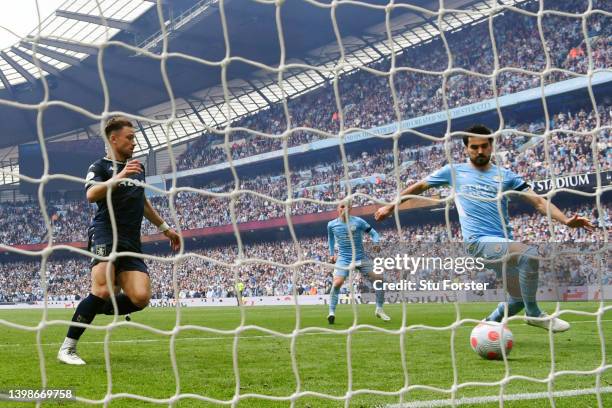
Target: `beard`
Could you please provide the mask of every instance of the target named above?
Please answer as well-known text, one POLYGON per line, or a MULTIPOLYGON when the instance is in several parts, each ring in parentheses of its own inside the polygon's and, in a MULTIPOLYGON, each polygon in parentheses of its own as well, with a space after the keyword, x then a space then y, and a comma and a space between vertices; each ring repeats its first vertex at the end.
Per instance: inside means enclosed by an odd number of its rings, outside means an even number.
POLYGON ((483 155, 480 155, 473 159, 470 156, 470 161, 476 166, 481 167, 487 165, 490 161, 491 158, 483 155))

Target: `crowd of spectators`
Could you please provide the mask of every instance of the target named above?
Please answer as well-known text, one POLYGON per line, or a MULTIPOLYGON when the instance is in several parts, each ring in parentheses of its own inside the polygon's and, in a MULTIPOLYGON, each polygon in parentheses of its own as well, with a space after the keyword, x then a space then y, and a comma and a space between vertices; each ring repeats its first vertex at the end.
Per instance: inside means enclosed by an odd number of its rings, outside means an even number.
MULTIPOLYGON (((556 176, 591 173, 598 161, 600 173, 612 170, 612 133, 609 128, 591 134, 574 132, 589 132, 596 128, 596 116, 594 111, 581 110, 576 112, 559 112, 551 116, 550 128, 555 130, 546 138, 521 136, 513 131, 502 133, 496 145, 497 155, 496 162, 516 172, 529 181, 548 179, 553 171, 556 176), (598 151, 595 157, 593 147, 598 151)), ((398 151, 400 185, 396 181, 392 148, 375 148, 347 155, 348 176, 354 193, 364 194, 355 198, 355 206, 373 204, 372 198, 392 200, 397 192, 408 184, 420 179, 448 162, 444 142, 425 145, 402 146, 398 151)), ((291 169, 292 201, 289 206, 290 215, 310 214, 333 210, 335 206, 324 202, 336 200, 346 192, 346 177, 340 156, 336 161, 304 164, 291 169)), ((241 179, 239 188, 244 191, 237 195, 233 205, 236 223, 267 220, 285 216, 286 207, 283 202, 289 198, 285 174, 260 172, 250 177, 241 179), (264 194, 265 199, 253 193, 264 194)), ((11 245, 47 242, 48 234, 38 201, 22 203, 0 203, 0 242, 11 245)), ((229 196, 217 197, 191 192, 178 192, 173 198, 178 222, 182 230, 232 224, 229 196)), ((92 207, 84 199, 79 201, 50 200, 46 204, 53 231, 54 242, 85 241, 88 224, 93 213, 92 207)), ((150 199, 165 220, 175 224, 167 195, 150 199)), ((231 193, 235 186, 232 180, 223 184, 192 186, 216 193, 231 193)), ((544 123, 512 124, 513 129, 540 135, 544 129, 544 123)), ((451 144, 450 153, 455 164, 465 159, 461 140, 455 139, 451 144)), ((599 110, 600 125, 612 126, 611 106, 601 106, 599 110)), ((152 224, 145 221, 142 234, 153 234, 157 232, 152 224)))
MULTIPOLYGON (((288 101, 291 131, 286 138, 289 147, 311 142, 326 136, 295 128, 309 128, 325 132, 332 137, 338 133, 342 116, 344 129, 355 128, 366 129, 445 110, 444 96, 450 109, 495 97, 491 78, 460 72, 444 72, 449 65, 449 55, 452 55, 452 67, 480 74, 492 75, 495 65, 495 57, 490 39, 489 26, 486 21, 446 35, 448 50, 439 38, 422 46, 409 47, 397 56, 393 78, 400 118, 396 112, 388 75, 379 75, 363 70, 341 76, 338 82, 338 96, 334 92, 333 82, 288 101), (407 68, 426 70, 436 74, 428 74, 407 70, 407 68), (344 113, 339 115, 336 95, 344 113), (476 46, 474 39, 482 39, 476 46)), ((609 18, 602 13, 593 12, 586 17, 587 37, 583 33, 582 18, 545 13, 541 20, 543 44, 537 18, 513 11, 506 11, 495 18, 493 24, 499 68, 530 70, 533 74, 504 69, 496 77, 497 94, 501 96, 540 86, 542 79, 547 83, 575 77, 572 73, 587 74, 589 66, 587 42, 591 45, 592 69, 607 69, 612 59, 612 48, 610 44, 612 29, 609 18), (546 54, 550 57, 548 68, 566 71, 553 70, 541 75, 547 67, 546 54)), ((233 160, 283 149, 283 138, 277 137, 287 130, 287 118, 282 104, 276 104, 265 110, 232 123, 231 127, 249 130, 231 130, 229 146, 233 160), (255 135, 251 131, 261 132, 274 137, 255 135)), ((197 168, 227 160, 223 135, 206 134, 193 142, 177 160, 178 170, 197 168)), ((581 0, 546 5, 554 10, 580 14, 586 10, 586 3, 581 0)), ((369 67, 382 72, 390 72, 390 59, 384 59, 374 63, 369 67)), ((532 12, 538 12, 539 0, 519 6, 532 12)), ((593 9, 610 10, 609 0, 593 3, 593 9)))
MULTIPOLYGON (((438 38, 421 46, 408 48, 397 55, 392 83, 388 75, 376 74, 361 69, 339 77, 337 96, 331 83, 288 101, 291 128, 309 128, 337 135, 341 127, 366 129, 443 110, 468 104, 494 97, 493 79, 463 72, 445 71, 449 66, 489 76, 496 65, 487 22, 446 34, 449 49, 438 38), (391 83, 395 87, 396 101, 392 98, 391 83), (434 72, 425 75, 410 68, 434 72), (474 46, 474 38, 486 39, 474 46), (338 113, 337 98, 343 108, 338 113)), ((357 206, 372 204, 371 198, 390 200, 403 188, 452 160, 456 163, 465 161, 460 140, 452 140, 449 147, 450 158, 444 143, 400 144, 398 155, 399 170, 394 167, 394 155, 390 146, 370 145, 360 152, 347 154, 346 169, 340 157, 332 161, 320 161, 290 168, 291 194, 284 173, 263 172, 241 179, 238 188, 244 191, 233 197, 211 197, 204 192, 229 193, 235 190, 234 182, 201 185, 202 193, 180 192, 173 196, 176 220, 165 196, 152 198, 153 204, 170 223, 178 223, 183 230, 284 217, 287 210, 292 216, 333 210, 333 205, 309 200, 335 201, 347 191, 345 180, 349 179, 352 193, 364 194, 354 201, 357 206), (275 200, 293 200, 286 205, 275 200)), ((521 68, 533 74, 504 70, 495 77, 497 93, 503 95, 570 78, 593 69, 608 68, 612 57, 611 37, 612 26, 604 13, 592 12, 586 18, 587 36, 583 34, 582 18, 547 14, 539 18, 508 10, 494 18, 493 33, 499 68, 521 68)), ((511 169, 530 181, 558 176, 612 170, 612 107, 604 103, 597 112, 586 109, 553 113, 549 123, 506 123, 507 128, 542 136, 547 126, 551 131, 546 138, 522 136, 509 129, 496 142, 496 163, 511 169)), ((246 285, 245 295, 285 295, 293 291, 323 293, 330 284, 330 271, 311 263, 292 269, 262 264, 227 268, 192 255, 177 266, 179 297, 231 297, 235 272, 246 285)), ((47 200, 45 208, 53 229, 48 232, 39 202, 0 202, 0 243, 7 245, 33 244, 49 241, 50 232, 55 243, 86 240, 86 230, 94 211, 84 200, 60 200, 47 200)), ((89 268, 87 259, 62 259, 48 262, 44 276, 51 298, 73 298, 87 293, 89 268)), ((41 299, 40 265, 31 262, 9 263, 1 262, 0 267, 0 301, 41 299)), ((227 157, 217 135, 202 135, 178 159, 178 169, 191 169, 224 161, 227 157)), ((283 148, 283 139, 254 135, 251 131, 233 130, 230 136, 231 157, 237 159, 283 148)), ((231 126, 278 136, 288 128, 283 105, 277 104, 264 111, 240 119, 231 126)), ((287 263, 296 261, 295 249, 285 242, 254 244, 245 248, 245 256, 287 263)), ((514 218, 518 239, 541 241, 549 239, 548 225, 541 216, 521 215, 514 218)), ((155 298, 175 297, 171 282, 172 262, 151 261, 155 298)), ((444 225, 424 225, 404 231, 404 241, 442 242, 447 238, 444 225)), ((318 238, 300 241, 306 259, 325 260, 325 241, 318 238)), ((286 138, 289 147, 307 143, 326 137, 307 130, 292 130, 286 138)), ((583 13, 588 3, 583 0, 545 3, 546 8, 572 13, 583 13)), ((199 253, 216 260, 230 263, 235 260, 236 248, 223 247, 199 253)), ((557 228, 554 237, 564 241, 583 241, 593 239, 582 232, 557 228)), ((575 282, 592 280, 592 271, 581 264, 570 274, 557 279, 575 282)), ((391 69, 389 59, 382 59, 369 67, 386 73, 391 69)), ((592 2, 593 9, 612 10, 610 0, 592 2)), ((533 12, 538 11, 539 1, 531 1, 520 7, 533 12)), ((156 228, 145 221, 142 234, 157 233, 156 228)), ((594 235, 598 239, 609 232, 609 222, 594 235)), ((399 235, 385 231, 385 240, 399 240, 399 235)), ((458 227, 452 224, 453 237, 458 238, 458 227)), ((610 209, 606 207, 605 219, 609 221, 610 209)), ((593 217, 584 207, 581 212, 593 217)))
MULTIPOLYGON (((264 242, 243 245, 243 258, 239 258, 237 246, 227 246, 189 252, 189 256, 175 262, 162 253, 163 260, 147 260, 152 282, 153 299, 170 299, 176 297, 172 278, 175 269, 178 298, 221 298, 234 296, 236 277, 245 285, 244 296, 280 296, 292 294, 294 289, 301 294, 324 294, 329 290, 332 274, 330 267, 315 262, 329 261, 325 235, 293 242, 289 241, 264 242), (298 264, 298 244, 304 262, 298 264), (265 262, 276 262, 287 266, 272 265, 265 262), (237 263, 248 258, 250 263, 237 263)), ((42 275, 40 262, 0 262, 0 301, 30 301, 43 299, 42 282, 46 282, 49 300, 73 300, 81 298, 88 293, 90 283, 88 258, 49 259, 42 275)), ((383 249, 419 253, 426 244, 429 256, 449 257, 449 232, 454 243, 460 239, 459 225, 453 221, 448 227, 443 222, 405 226, 400 235, 396 229, 381 231, 383 249)), ((601 268, 591 250, 589 255, 582 246, 583 255, 565 257, 570 266, 543 269, 541 285, 559 285, 598 284, 601 268)), ((556 224, 552 228, 552 240, 574 246, 578 243, 602 244, 612 229, 612 207, 606 205, 601 216, 592 207, 584 206, 563 209, 590 218, 597 228, 594 234, 556 224)), ((550 242, 551 230, 547 218, 531 212, 512 217, 515 239, 535 243, 550 242)), ((411 277, 400 276, 404 279, 475 279, 495 283, 495 274, 490 271, 479 272, 479 276, 464 275, 460 276, 445 275, 440 271, 424 270, 411 277)), ((612 272, 604 267, 601 279, 603 284, 612 284, 612 272)), ((397 276, 386 276, 388 280, 401 278, 397 276)), ((357 281, 366 290, 365 282, 357 281)))

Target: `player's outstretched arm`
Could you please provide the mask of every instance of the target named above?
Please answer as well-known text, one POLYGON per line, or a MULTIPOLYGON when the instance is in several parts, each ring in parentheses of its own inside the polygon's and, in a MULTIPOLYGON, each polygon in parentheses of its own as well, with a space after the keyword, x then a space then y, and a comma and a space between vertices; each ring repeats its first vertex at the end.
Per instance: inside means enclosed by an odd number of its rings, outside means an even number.
POLYGON ((568 218, 562 211, 551 202, 545 198, 540 196, 531 190, 527 190, 526 194, 522 195, 523 199, 533 205, 538 212, 544 215, 548 215, 548 209, 550 208, 551 217, 555 220, 572 228, 583 228, 590 232, 594 230, 594 227, 588 219, 575 214, 568 218))
POLYGON ((144 216, 155 225, 157 226, 160 231, 170 240, 170 244, 173 251, 178 251, 180 248, 180 236, 171 228, 168 225, 161 217, 158 213, 152 206, 149 200, 145 198, 144 216))
MULTIPOLYGON (((405 189, 401 193, 401 201, 402 203, 410 199, 409 195, 418 195, 429 189, 431 186, 424 180, 423 180, 411 185, 405 189)), ((376 211, 374 216, 376 221, 381 221, 392 215, 395 209, 395 205, 392 204, 381 207, 376 211)))

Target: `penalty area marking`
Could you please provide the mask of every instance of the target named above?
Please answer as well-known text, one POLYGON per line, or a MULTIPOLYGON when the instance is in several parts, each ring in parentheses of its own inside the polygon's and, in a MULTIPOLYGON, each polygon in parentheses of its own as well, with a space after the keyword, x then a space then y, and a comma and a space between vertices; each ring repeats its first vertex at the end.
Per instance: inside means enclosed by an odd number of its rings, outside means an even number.
MULTIPOLYGON (((441 407, 454 405, 477 404, 500 402, 500 395, 492 396, 470 397, 456 399, 453 401, 453 399, 406 402, 408 403, 387 405, 387 408, 418 408, 441 407)), ((556 397, 571 397, 575 396, 597 394, 598 390, 595 388, 588 389, 566 390, 561 391, 529 393, 508 394, 503 396, 503 401, 515 401, 539 399, 545 399, 551 396, 556 397)), ((612 392, 612 386, 599 387, 599 392, 603 394, 612 392)))

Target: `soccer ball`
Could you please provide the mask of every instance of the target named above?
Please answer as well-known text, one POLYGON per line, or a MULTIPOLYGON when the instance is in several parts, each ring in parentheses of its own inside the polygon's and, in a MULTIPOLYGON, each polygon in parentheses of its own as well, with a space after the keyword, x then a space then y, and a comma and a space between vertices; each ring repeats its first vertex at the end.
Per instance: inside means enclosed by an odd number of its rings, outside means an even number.
POLYGON ((507 357, 513 346, 513 336, 510 330, 505 326, 500 323, 494 322, 482 322, 473 329, 470 338, 470 342, 472 349, 482 357, 490 360, 503 358, 502 351, 502 344, 505 348, 505 353, 507 357))

